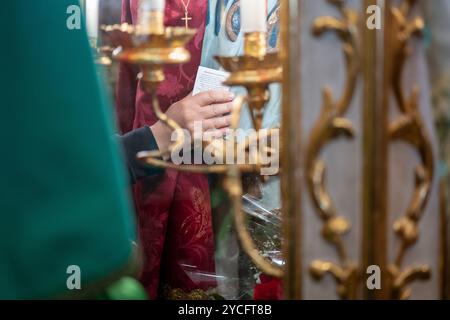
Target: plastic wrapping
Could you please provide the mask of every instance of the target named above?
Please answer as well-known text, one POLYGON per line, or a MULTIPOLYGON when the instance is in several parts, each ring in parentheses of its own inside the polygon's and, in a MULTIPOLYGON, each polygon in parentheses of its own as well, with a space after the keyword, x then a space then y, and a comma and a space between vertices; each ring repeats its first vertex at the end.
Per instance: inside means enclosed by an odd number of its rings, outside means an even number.
MULTIPOLYGON (((216 283, 205 293, 204 298, 211 299, 227 299, 238 300, 261 299, 281 299, 281 280, 268 277, 261 272, 242 249, 235 231, 233 215, 228 197, 219 184, 211 192, 215 237, 215 273, 205 272, 192 265, 181 264, 183 270, 197 286, 202 286, 205 282, 216 283)), ((278 179, 272 179, 264 184, 258 182, 259 177, 247 184, 244 178, 244 187, 253 194, 245 193, 242 198, 243 210, 247 217, 247 227, 261 254, 280 266, 284 264, 281 249, 282 244, 281 237, 281 220, 279 206, 279 186, 278 179)))

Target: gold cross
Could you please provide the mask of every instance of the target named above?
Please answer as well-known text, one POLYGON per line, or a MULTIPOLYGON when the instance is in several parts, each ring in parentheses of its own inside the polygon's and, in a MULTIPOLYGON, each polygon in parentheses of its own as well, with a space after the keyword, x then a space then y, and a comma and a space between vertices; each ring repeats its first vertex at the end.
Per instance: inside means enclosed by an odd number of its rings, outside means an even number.
POLYGON ((189 21, 192 20, 192 19, 193 18, 188 16, 188 11, 185 11, 185 15, 183 19, 182 17, 181 20, 185 21, 185 27, 187 30, 189 26, 188 25, 189 21))

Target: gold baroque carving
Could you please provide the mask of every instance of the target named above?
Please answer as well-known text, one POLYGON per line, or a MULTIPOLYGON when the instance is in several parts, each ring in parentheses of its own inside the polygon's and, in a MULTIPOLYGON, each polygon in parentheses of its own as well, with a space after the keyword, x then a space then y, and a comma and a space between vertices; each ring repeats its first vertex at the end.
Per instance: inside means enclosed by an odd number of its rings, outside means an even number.
POLYGON ((391 140, 397 140, 407 142, 416 149, 420 157, 421 164, 416 167, 415 174, 415 189, 410 203, 404 215, 395 221, 393 228, 399 240, 399 244, 394 261, 387 266, 391 280, 390 294, 392 299, 409 299, 411 292, 408 284, 419 279, 425 280, 430 278, 431 274, 429 265, 415 265, 402 268, 404 257, 408 249, 417 242, 419 235, 419 223, 429 198, 434 172, 434 162, 432 146, 418 107, 419 89, 416 85, 408 98, 404 92, 402 78, 404 66, 411 50, 409 43, 414 36, 419 36, 424 27, 424 20, 419 17, 408 19, 417 0, 404 0, 400 6, 390 8, 390 13, 393 20, 393 30, 394 38, 392 52, 392 74, 391 85, 396 104, 401 115, 389 125, 389 135, 391 140))
POLYGON ((306 152, 306 166, 308 190, 316 210, 323 223, 322 236, 330 243, 335 246, 339 259, 339 264, 321 260, 316 260, 311 263, 310 270, 313 277, 319 280, 327 273, 333 276, 337 284, 337 293, 341 299, 356 299, 356 294, 358 275, 358 265, 350 258, 343 240, 343 236, 350 231, 351 225, 347 219, 337 213, 330 195, 326 188, 326 163, 320 159, 320 152, 332 141, 342 136, 352 140, 355 131, 351 121, 345 115, 349 108, 353 97, 360 69, 360 57, 357 43, 358 31, 358 15, 356 11, 347 7, 344 0, 328 0, 328 2, 337 8, 342 17, 338 18, 327 16, 318 17, 314 22, 312 30, 315 36, 320 36, 324 33, 331 31, 336 33, 341 41, 346 65, 346 80, 343 93, 339 100, 335 100, 331 91, 327 86, 323 90, 323 97, 324 103, 318 120, 313 127, 310 140, 306 152))

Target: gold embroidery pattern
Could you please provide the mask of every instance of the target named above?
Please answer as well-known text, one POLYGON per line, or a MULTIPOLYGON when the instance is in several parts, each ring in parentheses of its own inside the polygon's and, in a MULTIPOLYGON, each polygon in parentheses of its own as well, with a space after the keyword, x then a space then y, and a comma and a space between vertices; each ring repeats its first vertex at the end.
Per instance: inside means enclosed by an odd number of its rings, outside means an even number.
POLYGON ((196 289, 189 292, 187 292, 179 288, 170 288, 169 286, 165 286, 164 291, 164 297, 169 300, 214 300, 213 295, 213 290, 215 289, 210 289, 207 291, 200 289, 196 289))
POLYGON ((192 231, 192 227, 195 226, 193 238, 197 239, 197 240, 203 237, 207 234, 208 229, 211 224, 211 218, 207 204, 203 193, 200 189, 196 187, 192 187, 190 194, 191 200, 193 204, 195 211, 200 214, 195 215, 191 215, 186 218, 183 222, 181 228, 185 234, 192 231))

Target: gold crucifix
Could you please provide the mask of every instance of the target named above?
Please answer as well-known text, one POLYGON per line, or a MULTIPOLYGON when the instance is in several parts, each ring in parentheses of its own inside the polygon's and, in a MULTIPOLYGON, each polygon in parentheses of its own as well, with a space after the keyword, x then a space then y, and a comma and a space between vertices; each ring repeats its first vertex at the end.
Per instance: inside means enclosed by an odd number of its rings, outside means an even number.
POLYGON ((180 19, 184 21, 185 21, 185 28, 188 29, 189 27, 188 23, 189 23, 190 20, 192 20, 192 17, 189 17, 187 9, 185 12, 185 16, 182 18, 180 19))

